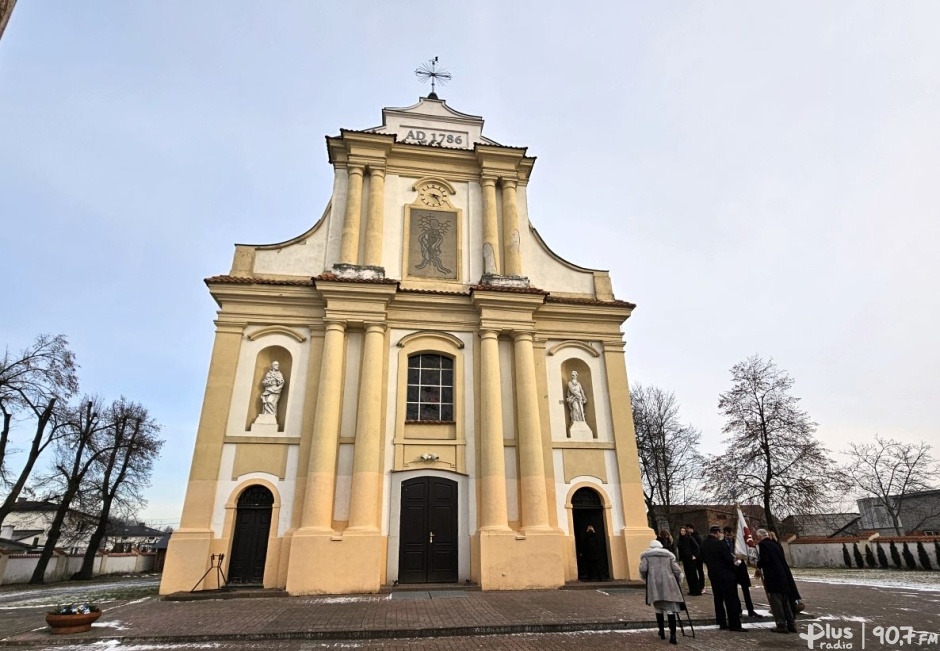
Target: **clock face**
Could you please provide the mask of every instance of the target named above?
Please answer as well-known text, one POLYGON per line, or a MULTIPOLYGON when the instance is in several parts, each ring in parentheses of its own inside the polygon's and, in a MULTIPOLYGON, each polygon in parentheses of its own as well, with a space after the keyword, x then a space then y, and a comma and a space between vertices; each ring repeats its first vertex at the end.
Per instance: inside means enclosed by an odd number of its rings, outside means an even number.
POLYGON ((436 183, 430 183, 419 189, 419 198, 424 204, 430 207, 439 207, 444 205, 447 200, 447 189, 436 183))

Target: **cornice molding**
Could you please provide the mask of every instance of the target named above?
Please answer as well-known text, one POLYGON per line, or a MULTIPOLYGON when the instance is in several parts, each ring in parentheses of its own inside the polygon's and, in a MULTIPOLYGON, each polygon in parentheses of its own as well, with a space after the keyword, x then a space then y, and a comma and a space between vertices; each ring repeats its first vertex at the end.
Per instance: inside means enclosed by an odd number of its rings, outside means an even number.
POLYGON ((400 348, 404 347, 413 341, 419 339, 427 338, 440 340, 450 344, 458 349, 462 349, 466 346, 463 341, 457 337, 449 333, 445 332, 425 330, 421 330, 404 336, 399 340, 396 346, 400 348))
POLYGON ((280 334, 288 336, 296 340, 297 342, 302 343, 306 341, 307 337, 300 334, 290 328, 279 325, 272 325, 257 330, 245 336, 248 340, 253 341, 266 336, 271 335, 280 334))
POLYGON ((561 350, 568 348, 576 348, 584 351, 588 353, 593 357, 600 357, 600 353, 592 346, 584 342, 573 340, 566 340, 553 346, 547 350, 547 355, 552 356, 561 350))

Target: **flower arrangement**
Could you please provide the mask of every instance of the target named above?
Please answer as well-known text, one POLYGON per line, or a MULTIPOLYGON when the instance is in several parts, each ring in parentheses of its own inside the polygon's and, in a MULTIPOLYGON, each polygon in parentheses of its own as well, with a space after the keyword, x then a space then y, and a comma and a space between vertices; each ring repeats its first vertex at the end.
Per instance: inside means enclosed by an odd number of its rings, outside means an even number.
POLYGON ((57 605, 54 609, 49 611, 49 614, 56 615, 67 615, 86 614, 94 612, 100 612, 100 608, 95 604, 88 602, 77 602, 63 605, 57 605))

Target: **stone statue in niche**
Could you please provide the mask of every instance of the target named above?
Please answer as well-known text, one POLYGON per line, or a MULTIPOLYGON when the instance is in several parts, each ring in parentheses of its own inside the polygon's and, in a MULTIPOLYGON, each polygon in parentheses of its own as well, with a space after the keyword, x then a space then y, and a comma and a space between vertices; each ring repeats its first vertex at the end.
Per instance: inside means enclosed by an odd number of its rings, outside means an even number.
POLYGON ((267 414, 276 415, 278 403, 285 384, 285 379, 279 369, 279 362, 273 360, 269 369, 262 380, 262 384, 264 390, 261 396, 262 406, 262 414, 267 414))
POLYGON ((572 422, 577 421, 585 421, 585 407, 587 400, 582 387, 578 380, 578 371, 572 371, 570 380, 568 383, 568 388, 566 400, 569 406, 571 418, 572 422))
POLYGON ((586 421, 586 412, 587 398, 584 389, 578 379, 578 371, 572 371, 567 387, 566 401, 569 408, 571 423, 569 430, 569 435, 572 438, 585 439, 593 439, 593 433, 586 421))
POLYGON ((278 431, 277 412, 278 404, 287 382, 279 368, 279 362, 272 361, 268 370, 261 380, 263 390, 260 397, 261 401, 261 412, 252 424, 250 429, 251 433, 266 433, 276 435, 278 431))

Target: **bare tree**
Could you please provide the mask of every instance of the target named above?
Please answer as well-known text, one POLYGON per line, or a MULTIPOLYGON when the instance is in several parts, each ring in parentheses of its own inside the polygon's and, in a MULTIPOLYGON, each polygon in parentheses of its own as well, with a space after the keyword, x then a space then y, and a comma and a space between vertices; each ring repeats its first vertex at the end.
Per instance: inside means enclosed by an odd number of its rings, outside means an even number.
POLYGON ((38 335, 32 345, 15 355, 6 350, 0 364, 0 410, 3 420, 0 436, 0 478, 10 489, 0 507, 0 524, 9 514, 33 470, 38 459, 57 435, 56 414, 57 404, 62 405, 78 390, 75 358, 64 335, 38 335), (26 451, 26 458, 18 473, 11 471, 9 461, 13 451, 10 444, 13 420, 34 421, 33 433, 26 451))
POLYGON ((719 408, 727 419, 722 431, 729 436, 726 452, 709 460, 710 475, 720 478, 712 491, 717 499, 733 501, 755 501, 763 506, 768 527, 776 531, 779 512, 801 513, 818 512, 831 495, 834 482, 838 479, 838 472, 827 451, 814 437, 817 426, 799 406, 800 399, 790 394, 795 381, 771 360, 764 360, 755 355, 733 366, 731 370, 733 385, 730 391, 720 394, 719 408))
POLYGON ((905 531, 902 521, 902 512, 910 511, 921 521, 913 523, 912 529, 917 529, 924 520, 937 514, 920 512, 917 507, 904 503, 912 501, 908 497, 913 493, 930 489, 940 473, 940 469, 930 453, 931 446, 922 441, 918 443, 905 443, 875 434, 875 443, 851 443, 846 453, 850 460, 845 469, 848 477, 862 495, 875 498, 878 504, 884 508, 897 535, 904 535, 905 531))
POLYGON ((672 506, 687 501, 691 495, 698 493, 705 461, 698 451, 700 432, 691 426, 682 423, 679 418, 679 405, 674 394, 658 387, 637 385, 631 391, 634 425, 636 433, 644 496, 647 508, 648 521, 652 529, 658 529, 664 520, 671 529, 676 524, 672 520, 672 506))
POLYGON ((137 403, 129 402, 122 397, 109 407, 107 417, 108 423, 103 433, 105 453, 97 458, 91 469, 94 496, 98 504, 99 517, 89 541, 80 571, 75 575, 75 579, 92 579, 96 554, 106 534, 113 507, 135 511, 146 502, 141 491, 149 485, 154 460, 158 457, 164 441, 158 438, 160 427, 149 415, 148 409, 137 403))
POLYGON ((63 525, 69 513, 90 468, 104 451, 100 445, 99 436, 104 427, 99 414, 101 407, 100 399, 86 397, 81 406, 70 409, 69 416, 65 419, 64 436, 56 441, 56 460, 51 478, 60 488, 61 492, 57 496, 58 506, 45 543, 29 583, 40 584, 44 582, 44 574, 63 530, 63 525))

